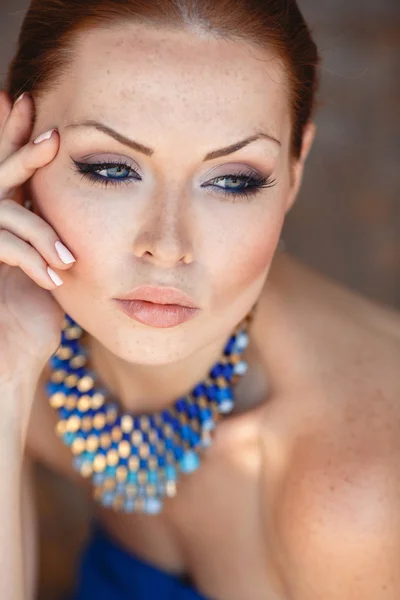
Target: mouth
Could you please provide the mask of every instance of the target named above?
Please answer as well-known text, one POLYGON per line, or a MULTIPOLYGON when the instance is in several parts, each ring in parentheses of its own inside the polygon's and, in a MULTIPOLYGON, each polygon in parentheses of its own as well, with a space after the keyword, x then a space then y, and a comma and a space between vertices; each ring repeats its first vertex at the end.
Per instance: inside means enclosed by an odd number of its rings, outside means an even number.
POLYGON ((158 328, 169 328, 177 326, 195 317, 200 312, 200 308, 195 308, 178 304, 160 303, 152 302, 147 300, 135 299, 126 299, 116 298, 115 301, 119 307, 130 318, 142 324, 158 328))

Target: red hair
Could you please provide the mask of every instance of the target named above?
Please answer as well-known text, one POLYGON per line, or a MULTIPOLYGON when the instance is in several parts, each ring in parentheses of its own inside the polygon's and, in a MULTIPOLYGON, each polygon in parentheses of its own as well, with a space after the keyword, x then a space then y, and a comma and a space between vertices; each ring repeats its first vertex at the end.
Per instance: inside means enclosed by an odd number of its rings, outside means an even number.
POLYGON ((38 97, 55 88, 60 78, 67 73, 74 57, 73 46, 74 34, 98 26, 108 26, 112 23, 130 20, 141 23, 170 28, 196 28, 218 37, 250 42, 260 48, 272 50, 286 68, 289 84, 292 127, 291 155, 298 159, 301 150, 304 126, 311 117, 316 104, 315 98, 318 85, 318 68, 320 59, 316 45, 295 0, 82 0, 32 0, 21 27, 16 54, 9 67, 6 88, 13 100, 25 90, 38 97))

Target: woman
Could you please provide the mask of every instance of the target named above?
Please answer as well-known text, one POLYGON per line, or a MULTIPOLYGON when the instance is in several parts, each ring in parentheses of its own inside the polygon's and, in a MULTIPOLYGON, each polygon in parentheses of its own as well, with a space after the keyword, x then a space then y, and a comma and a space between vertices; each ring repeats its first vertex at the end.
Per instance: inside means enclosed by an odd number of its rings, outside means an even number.
POLYGON ((236 600, 390 600, 399 598, 399 386, 396 370, 400 355, 400 322, 398 314, 365 299, 309 269, 278 248, 283 221, 296 198, 315 131, 313 121, 319 54, 294 0, 176 2, 34 0, 26 16, 5 92, 1 93, 0 182, 0 327, 2 420, 1 567, 2 599, 35 597, 35 516, 30 479, 31 461, 41 461, 87 490, 93 501, 93 533, 81 556, 74 599, 158 598, 236 600), (18 509, 22 497, 22 528, 18 509))

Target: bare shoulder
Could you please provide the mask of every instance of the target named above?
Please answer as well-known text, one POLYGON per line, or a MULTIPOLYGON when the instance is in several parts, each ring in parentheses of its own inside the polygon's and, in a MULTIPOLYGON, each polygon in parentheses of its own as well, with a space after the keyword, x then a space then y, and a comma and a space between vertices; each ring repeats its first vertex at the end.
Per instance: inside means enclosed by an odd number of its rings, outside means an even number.
MULTIPOLYGON (((395 310, 370 301, 285 255, 272 273, 270 289, 272 315, 285 340, 280 342, 284 366, 275 360, 275 366, 288 374, 286 391, 282 392, 283 415, 292 424, 287 441, 286 467, 280 491, 276 525, 284 552, 288 577, 296 598, 310 600, 321 598, 346 600, 355 597, 367 599, 394 599, 400 595, 399 557, 400 553, 400 524, 398 507, 400 498, 400 315, 395 310)), ((267 359, 273 350, 267 346, 267 359)))

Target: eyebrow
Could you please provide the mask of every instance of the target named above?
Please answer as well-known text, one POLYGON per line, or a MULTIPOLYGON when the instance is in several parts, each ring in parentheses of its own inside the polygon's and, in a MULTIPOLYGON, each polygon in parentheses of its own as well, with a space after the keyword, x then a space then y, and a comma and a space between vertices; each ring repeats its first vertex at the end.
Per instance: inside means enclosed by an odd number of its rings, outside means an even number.
MULTIPOLYGON (((65 129, 84 127, 94 128, 110 136, 122 144, 131 148, 136 151, 148 156, 152 156, 154 154, 155 150, 144 145, 136 141, 130 139, 102 123, 92 120, 87 120, 82 122, 70 124, 65 127, 65 129)), ((267 139, 281 146, 281 142, 271 135, 263 132, 259 132, 243 140, 230 145, 227 147, 213 151, 205 155, 203 161, 211 160, 217 158, 231 154, 239 150, 254 141, 261 139, 267 139)))

